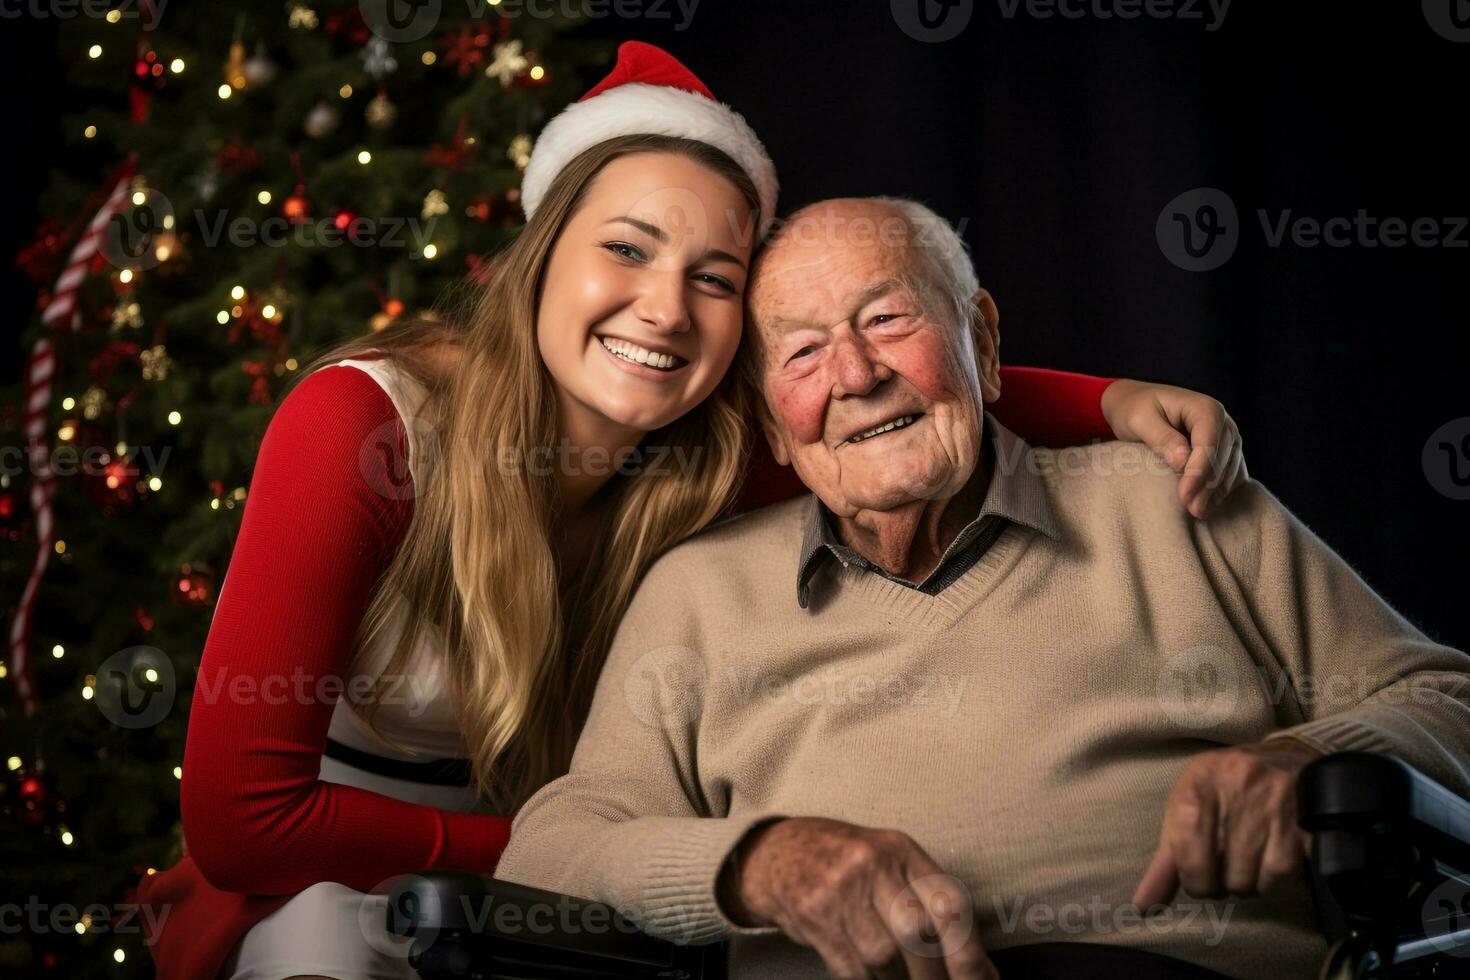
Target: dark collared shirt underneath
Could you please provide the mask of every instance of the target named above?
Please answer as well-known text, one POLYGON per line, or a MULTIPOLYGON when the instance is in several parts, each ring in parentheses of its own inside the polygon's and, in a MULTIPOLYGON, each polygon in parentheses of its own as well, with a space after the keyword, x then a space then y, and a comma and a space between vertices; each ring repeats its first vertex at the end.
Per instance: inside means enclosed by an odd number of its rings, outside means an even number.
POLYGON ((937 566, 919 583, 892 574, 840 542, 832 526, 832 515, 814 494, 810 497, 810 512, 805 528, 798 567, 797 596, 801 608, 809 607, 812 577, 825 562, 835 559, 845 566, 852 565, 928 595, 937 595, 956 581, 978 562, 1012 522, 1025 525, 1056 539, 1059 535, 1047 501, 1045 485, 1029 464, 1029 447, 987 413, 984 422, 984 472, 977 471, 975 479, 989 477, 989 484, 978 515, 966 525, 946 549, 937 566))

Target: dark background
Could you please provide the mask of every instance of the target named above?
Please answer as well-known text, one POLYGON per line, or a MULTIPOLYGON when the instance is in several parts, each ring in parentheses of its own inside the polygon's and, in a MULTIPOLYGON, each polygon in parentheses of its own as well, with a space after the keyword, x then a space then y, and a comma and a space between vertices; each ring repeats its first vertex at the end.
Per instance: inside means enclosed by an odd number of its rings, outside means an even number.
MULTIPOLYGON (((1250 470, 1409 617, 1443 642, 1470 648, 1463 587, 1470 504, 1436 492, 1420 458, 1426 442, 1440 425, 1468 415, 1465 342, 1469 229, 1458 247, 1270 246, 1256 214, 1351 218, 1362 208, 1375 218, 1437 219, 1444 234, 1470 211, 1463 146, 1470 43, 1451 43, 1431 29, 1420 3, 1234 2, 1217 30, 1205 5, 1202 19, 1037 19, 1021 8, 1009 18, 999 0, 975 0, 970 24, 955 40, 925 44, 901 30, 887 0, 702 0, 686 30, 672 1, 666 18, 606 19, 588 25, 590 36, 645 39, 669 48, 750 119, 782 168, 784 208, 835 195, 895 194, 920 198, 963 227, 982 279, 1001 305, 1004 361, 1166 381, 1210 392, 1226 404, 1244 433, 1250 470), (1169 262, 1156 239, 1155 225, 1167 202, 1199 186, 1221 188, 1240 209, 1239 249, 1221 269, 1190 273, 1169 262)), ((0 70, 7 94, 8 184, 0 253, 13 254, 35 227, 34 193, 59 158, 58 114, 67 103, 44 23, 0 22, 0 70)), ((18 328, 34 299, 28 283, 6 262, 0 299, 18 328)), ((12 341, 6 351, 6 375, 17 374, 21 351, 12 341)))

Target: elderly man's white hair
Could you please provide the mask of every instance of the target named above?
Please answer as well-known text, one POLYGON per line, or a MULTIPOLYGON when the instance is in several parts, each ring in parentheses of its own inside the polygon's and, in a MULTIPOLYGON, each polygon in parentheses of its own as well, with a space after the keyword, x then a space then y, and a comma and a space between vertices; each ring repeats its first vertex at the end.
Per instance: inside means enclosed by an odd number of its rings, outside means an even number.
MULTIPOLYGON (((871 197, 864 200, 891 206, 900 213, 911 232, 907 245, 916 249, 927 267, 923 280, 911 284, 920 294, 920 300, 927 304, 941 302, 950 305, 955 319, 954 326, 961 328, 971 324, 974 299, 980 287, 967 245, 954 227, 929 207, 915 200, 893 197, 871 197)), ((760 389, 760 371, 754 351, 757 345, 752 339, 740 345, 736 361, 737 375, 757 393, 760 389)), ((779 239, 780 227, 770 240, 779 239)))
POLYGON ((912 245, 920 250, 930 267, 931 281, 918 285, 930 287, 952 302, 961 326, 968 321, 974 297, 980 286, 967 245, 954 227, 929 207, 915 200, 893 197, 877 197, 872 199, 895 207, 904 217, 913 234, 912 245))

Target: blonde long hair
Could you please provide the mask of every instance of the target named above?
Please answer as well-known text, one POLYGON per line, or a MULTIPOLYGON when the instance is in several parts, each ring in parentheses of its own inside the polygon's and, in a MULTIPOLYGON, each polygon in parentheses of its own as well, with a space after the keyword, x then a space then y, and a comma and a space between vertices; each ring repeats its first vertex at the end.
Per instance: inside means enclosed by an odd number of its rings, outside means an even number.
MULTIPOLYGON (((414 511, 404 539, 377 586, 357 638, 359 651, 394 627, 400 597, 407 615, 379 681, 402 672, 420 630, 435 634, 448 660, 450 682, 478 791, 504 809, 517 806, 542 785, 566 770, 611 638, 642 576, 657 557, 719 516, 735 495, 746 458, 748 396, 732 369, 705 403, 645 439, 688 465, 613 476, 608 486, 610 518, 581 573, 559 580, 548 531, 557 514, 554 476, 534 474, 531 467, 498 465, 502 459, 528 460, 533 448, 554 446, 559 434, 554 382, 540 357, 535 334, 538 299, 553 246, 595 177, 615 158, 638 152, 671 152, 687 156, 732 181, 756 211, 759 197, 748 175, 726 154, 704 143, 665 136, 626 136, 605 141, 576 157, 561 173, 523 231, 496 259, 487 281, 463 306, 468 315, 411 321, 342 343, 321 354, 301 373, 376 350, 400 365, 429 391, 416 424, 433 428, 436 457, 416 469, 414 511), (440 344, 454 344, 463 354, 450 372, 433 372, 425 354, 440 344)), ((371 724, 378 697, 359 709, 371 724)))

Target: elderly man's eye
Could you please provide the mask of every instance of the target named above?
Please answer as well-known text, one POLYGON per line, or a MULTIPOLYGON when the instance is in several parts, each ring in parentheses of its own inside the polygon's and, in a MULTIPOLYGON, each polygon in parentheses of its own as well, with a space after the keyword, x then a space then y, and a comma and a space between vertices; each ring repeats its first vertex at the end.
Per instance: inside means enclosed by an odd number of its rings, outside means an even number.
POLYGON ((891 313, 889 314, 883 314, 875 315, 870 322, 876 325, 881 325, 906 316, 906 314, 900 313, 891 313))
POLYGON ((806 356, 809 352, 814 352, 817 348, 812 345, 807 345, 792 354, 788 362, 806 356))

